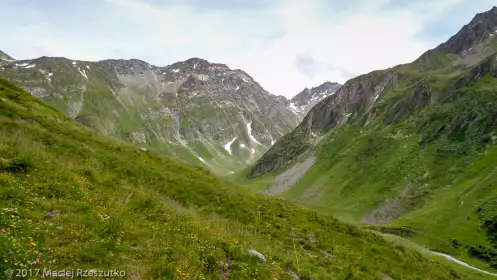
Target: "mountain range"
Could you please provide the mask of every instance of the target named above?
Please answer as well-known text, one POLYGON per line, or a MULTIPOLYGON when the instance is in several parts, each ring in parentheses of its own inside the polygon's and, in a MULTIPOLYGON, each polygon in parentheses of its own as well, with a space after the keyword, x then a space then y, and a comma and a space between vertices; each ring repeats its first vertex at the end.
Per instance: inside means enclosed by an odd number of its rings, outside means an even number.
POLYGON ((63 58, 45 57, 28 60, 16 60, 2 52, 0 56, 0 75, 20 85, 33 95, 47 102, 74 119, 100 132, 138 147, 173 157, 192 164, 202 165, 220 174, 228 174, 243 169, 262 155, 276 140, 296 127, 301 120, 307 107, 326 96, 324 91, 318 96, 298 96, 297 104, 301 110, 292 109, 293 104, 284 97, 271 95, 246 73, 240 70, 233 70, 222 64, 211 63, 203 59, 195 58, 163 67, 158 67, 139 60, 107 60, 96 62, 80 61, 63 58))

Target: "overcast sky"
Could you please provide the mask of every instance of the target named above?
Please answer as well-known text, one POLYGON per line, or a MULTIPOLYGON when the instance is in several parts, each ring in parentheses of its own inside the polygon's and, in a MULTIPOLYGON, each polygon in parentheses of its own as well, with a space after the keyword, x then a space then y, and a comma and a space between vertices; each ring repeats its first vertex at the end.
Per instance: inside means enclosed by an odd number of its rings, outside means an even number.
POLYGON ((0 0, 0 30, 1 34, 0 49, 19 60, 43 56, 61 56, 81 60, 100 60, 110 58, 137 58, 159 66, 167 65, 193 57, 198 57, 244 70, 254 77, 265 89, 274 94, 292 97, 306 87, 316 86, 328 80, 342 83, 357 75, 411 61, 427 50, 446 40, 472 19, 476 13, 486 11, 496 4, 494 0, 215 0, 0 0))

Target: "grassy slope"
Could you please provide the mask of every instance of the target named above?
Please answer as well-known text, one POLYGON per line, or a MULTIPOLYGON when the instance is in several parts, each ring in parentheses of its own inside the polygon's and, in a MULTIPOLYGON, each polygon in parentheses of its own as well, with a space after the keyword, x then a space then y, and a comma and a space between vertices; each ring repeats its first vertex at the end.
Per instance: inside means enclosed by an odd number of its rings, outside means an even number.
POLYGON ((1 196, 0 270, 15 267, 92 267, 125 269, 130 277, 139 276, 146 279, 218 279, 222 275, 228 275, 232 279, 285 279, 290 277, 286 272, 290 270, 297 272, 304 279, 378 279, 382 272, 396 279, 479 279, 470 275, 462 276, 450 267, 424 258, 421 254, 400 246, 394 246, 376 235, 293 206, 283 201, 252 194, 214 177, 204 170, 185 166, 104 138, 69 119, 18 88, 0 79, 0 174, 1 196), (252 248, 264 254, 268 260, 266 265, 246 253, 246 248, 252 248))
MULTIPOLYGON (((447 73, 443 71, 427 71, 422 74, 416 71, 419 67, 433 70, 434 66, 413 64, 396 67, 405 76, 392 91, 387 92, 367 111, 327 135, 326 139, 315 149, 319 159, 314 167, 295 185, 281 197, 349 222, 358 223, 386 199, 395 198, 410 186, 410 190, 399 201, 400 207, 387 214, 399 219, 388 227, 395 228, 408 228, 410 238, 428 247, 458 256, 475 265, 497 269, 497 243, 493 232, 497 231, 497 208, 491 204, 497 199, 496 163, 497 149, 494 145, 497 131, 496 116, 497 79, 489 75, 475 83, 463 84, 469 73, 447 73), (412 107, 415 86, 422 84, 430 96, 423 106, 412 107), (408 112, 391 122, 393 117, 407 107, 408 112)), ((259 190, 269 185, 274 174, 249 182, 259 190)), ((487 63, 493 56, 480 64, 487 63)))

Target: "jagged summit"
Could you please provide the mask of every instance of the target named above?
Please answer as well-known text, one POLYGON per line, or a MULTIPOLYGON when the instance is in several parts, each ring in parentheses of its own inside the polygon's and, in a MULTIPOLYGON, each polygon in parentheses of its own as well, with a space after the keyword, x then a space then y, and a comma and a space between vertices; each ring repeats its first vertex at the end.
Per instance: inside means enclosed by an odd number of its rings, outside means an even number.
POLYGON ((311 91, 323 92, 326 91, 333 91, 338 89, 341 85, 341 84, 334 82, 327 81, 322 84, 322 85, 315 87, 312 88, 311 91))
POLYGON ((207 60, 198 57, 194 57, 184 61, 180 61, 164 67, 164 68, 169 69, 174 69, 175 72, 185 71, 191 73, 191 72, 220 71, 227 71, 231 70, 227 65, 223 64, 210 62, 207 60))
POLYGON ((153 66, 147 62, 137 59, 107 59, 109 60, 104 60, 97 62, 100 64, 106 65, 111 67, 120 68, 137 68, 135 67, 146 69, 147 69, 155 67, 153 66))
POLYGON ((192 57, 194 58, 191 58, 182 62, 176 62, 180 64, 182 64, 180 63, 187 65, 207 66, 214 65, 225 65, 223 64, 215 63, 208 61, 208 60, 196 57, 192 57))

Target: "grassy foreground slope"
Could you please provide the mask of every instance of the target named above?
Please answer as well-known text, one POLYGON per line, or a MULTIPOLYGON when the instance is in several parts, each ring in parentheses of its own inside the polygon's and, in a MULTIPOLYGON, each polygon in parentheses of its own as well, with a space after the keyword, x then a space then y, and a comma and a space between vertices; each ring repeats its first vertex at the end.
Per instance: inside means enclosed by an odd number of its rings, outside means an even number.
POLYGON ((416 251, 392 245, 379 236, 297 207, 283 201, 252 194, 214 177, 203 169, 186 166, 102 137, 65 116, 13 85, 0 79, 0 270, 11 268, 92 268, 125 270, 129 279, 293 279, 296 273, 301 279, 383 279, 388 276, 394 279, 479 279, 461 275, 448 266, 426 259, 416 251), (264 263, 247 252, 249 248, 262 253, 268 262, 264 263))

